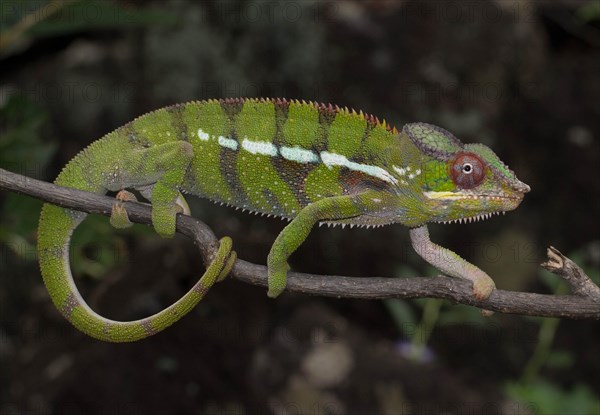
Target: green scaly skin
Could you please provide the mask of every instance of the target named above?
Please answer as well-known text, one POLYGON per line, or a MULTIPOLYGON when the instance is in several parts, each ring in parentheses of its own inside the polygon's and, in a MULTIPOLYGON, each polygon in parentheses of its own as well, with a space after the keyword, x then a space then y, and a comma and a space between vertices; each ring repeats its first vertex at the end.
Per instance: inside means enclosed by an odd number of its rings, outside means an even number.
MULTIPOLYGON (((187 206, 181 193, 188 193, 253 212, 282 217, 291 221, 276 238, 268 257, 268 296, 277 297, 286 287, 287 259, 302 243, 316 223, 370 227, 398 223, 409 227, 413 246, 419 255, 445 273, 472 281, 474 296, 479 299, 488 298, 495 285, 486 273, 450 251, 430 241, 425 223, 473 220, 515 209, 529 190, 488 147, 480 144, 463 144, 448 132, 438 127, 421 123, 407 124, 400 132, 372 116, 346 109, 314 103, 273 99, 226 99, 179 104, 146 114, 93 143, 70 162, 55 181, 59 184, 98 193, 135 188, 152 202, 154 227, 162 237, 171 237, 175 230, 175 215, 187 206)), ((41 270, 50 294, 59 310, 78 328, 95 337, 111 341, 129 341, 145 337, 166 327, 183 314, 181 310, 167 319, 170 308, 141 322, 113 322, 100 317, 85 305, 73 282, 68 263, 68 246, 71 233, 85 215, 46 204, 40 221, 39 246, 41 270)), ((222 250, 201 280, 213 282, 215 277, 222 279, 232 261, 229 247, 222 250)), ((119 227, 130 225, 125 212, 117 203, 110 222, 119 227)))

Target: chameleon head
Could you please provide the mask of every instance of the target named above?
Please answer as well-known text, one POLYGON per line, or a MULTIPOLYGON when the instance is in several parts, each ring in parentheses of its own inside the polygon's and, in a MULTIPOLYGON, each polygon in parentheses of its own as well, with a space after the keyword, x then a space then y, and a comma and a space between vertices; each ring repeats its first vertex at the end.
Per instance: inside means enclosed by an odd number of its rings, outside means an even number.
POLYGON ((515 209, 520 203, 530 187, 519 180, 515 175, 498 157, 490 148, 481 144, 463 144, 448 131, 432 125, 422 123, 406 124, 403 131, 420 151, 423 176, 419 184, 427 217, 425 221, 440 222, 444 223, 458 221, 473 221, 487 218, 494 214, 515 209))

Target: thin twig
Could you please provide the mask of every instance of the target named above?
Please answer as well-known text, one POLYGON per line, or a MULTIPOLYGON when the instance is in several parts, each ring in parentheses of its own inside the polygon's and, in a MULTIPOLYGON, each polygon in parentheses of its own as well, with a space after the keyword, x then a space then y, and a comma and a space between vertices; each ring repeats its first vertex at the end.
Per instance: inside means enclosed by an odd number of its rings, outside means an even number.
POLYGON ((547 249, 548 261, 541 264, 541 266, 566 280, 574 294, 584 297, 588 297, 600 302, 600 287, 597 286, 578 265, 568 258, 555 248, 551 246, 547 249))
MULTIPOLYGON (((571 295, 549 295, 499 290, 495 290, 488 299, 481 301, 475 300, 470 283, 464 280, 441 276, 430 278, 359 278, 336 276, 325 276, 291 272, 288 278, 287 291, 316 295, 343 298, 379 299, 388 298, 441 298, 456 303, 469 305, 492 311, 533 316, 558 317, 577 319, 600 319, 600 302, 591 296, 578 293, 571 295)), ((0 187, 27 195, 65 207, 90 213, 109 215, 114 202, 113 198, 67 188, 36 180, 0 169, 0 187)), ((178 215, 177 222, 177 231, 193 239, 197 245, 205 261, 212 259, 219 241, 207 225, 190 216, 178 215)), ((232 271, 232 277, 251 284, 267 286, 266 267, 238 259, 232 271)), ((136 223, 151 224, 151 210, 149 206, 138 203, 125 202, 130 219, 136 223)))
MULTIPOLYGON (((52 0, 51 2, 27 14, 14 25, 7 30, 2 31, 2 35, 0 38, 0 53, 4 53, 12 47, 18 40, 22 38, 27 31, 37 24, 53 15, 65 6, 79 0, 52 0)), ((8 8, 12 6, 5 6, 8 8)), ((25 5, 20 6, 25 7, 25 5)))

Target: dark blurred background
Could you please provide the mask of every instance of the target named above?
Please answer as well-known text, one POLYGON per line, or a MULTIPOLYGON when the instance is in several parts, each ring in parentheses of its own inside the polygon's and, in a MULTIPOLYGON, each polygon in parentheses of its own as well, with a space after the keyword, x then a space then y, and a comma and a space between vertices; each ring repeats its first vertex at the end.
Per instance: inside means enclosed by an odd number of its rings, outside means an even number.
MULTIPOLYGON (((67 161, 92 141, 147 111, 178 102, 221 97, 285 97, 328 102, 372 113, 399 127, 410 121, 430 122, 448 129, 465 142, 487 143, 532 189, 516 212, 475 224, 430 226, 433 240, 461 254, 494 276, 499 289, 567 294, 565 284, 540 269, 548 245, 556 246, 599 282, 600 36, 600 2, 583 0, 383 1, 43 1, 1 1, 0 7, 0 167, 50 181, 67 161)), ((43 285, 35 257, 36 226, 41 203, 28 197, 0 192, 0 414, 575 414, 600 414, 600 322, 533 318, 499 314, 483 319, 478 310, 433 299, 373 301, 329 299, 287 293, 275 300, 267 299, 265 290, 230 279, 217 285, 194 311, 161 334, 134 344, 109 345, 89 338, 72 328, 54 308, 43 285)), ((78 286, 93 308, 109 318, 131 320, 153 313, 180 297, 202 272, 202 263, 192 243, 186 239, 162 240, 141 224, 127 231, 112 230, 105 217, 89 217, 77 232, 71 256, 78 286)), ((315 229, 290 262, 297 271, 354 276, 420 276, 437 274, 410 249, 407 229, 399 225, 373 230, 315 229)), ((231 235, 240 258, 262 264, 283 223, 194 199, 191 210, 220 236, 231 235)))

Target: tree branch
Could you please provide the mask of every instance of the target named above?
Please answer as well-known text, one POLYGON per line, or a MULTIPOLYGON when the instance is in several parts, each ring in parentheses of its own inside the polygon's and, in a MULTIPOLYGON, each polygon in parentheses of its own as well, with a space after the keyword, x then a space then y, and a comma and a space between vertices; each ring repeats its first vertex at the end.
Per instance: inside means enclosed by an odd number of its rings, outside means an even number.
MULTIPOLYGON (((567 295, 549 295, 499 290, 494 290, 488 299, 478 302, 473 296, 470 282, 444 276, 429 278, 359 278, 336 276, 324 276, 293 272, 289 273, 287 291, 342 298, 380 299, 389 298, 417 298, 428 297, 445 299, 455 303, 464 304, 499 312, 534 316, 559 317, 578 319, 600 319, 600 288, 592 282, 578 266, 551 247, 549 263, 543 265, 569 282, 575 294, 567 295)), ((72 209, 109 216, 114 202, 114 198, 63 187, 33 179, 0 169, 0 187, 72 209)), ((208 226, 191 216, 177 215, 177 231, 193 239, 206 262, 212 259, 218 245, 217 239, 208 226)), ((231 274, 235 278, 254 285, 267 286, 266 267, 238 259, 231 274)), ((138 203, 124 202, 131 221, 151 225, 151 206, 138 203)))

